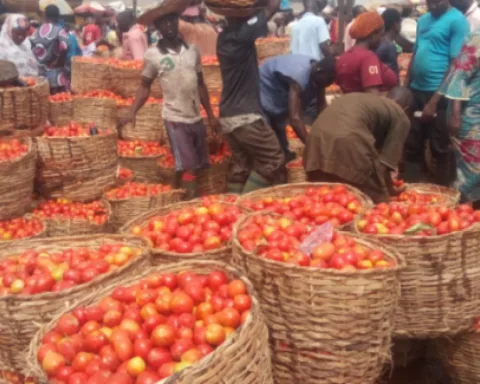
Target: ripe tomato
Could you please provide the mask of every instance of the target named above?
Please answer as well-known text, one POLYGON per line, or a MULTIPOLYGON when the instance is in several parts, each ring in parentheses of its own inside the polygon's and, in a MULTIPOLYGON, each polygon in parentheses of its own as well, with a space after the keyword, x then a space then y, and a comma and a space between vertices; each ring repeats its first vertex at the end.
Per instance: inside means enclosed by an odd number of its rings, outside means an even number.
POLYGON ((243 281, 239 280, 234 280, 228 284, 228 296, 233 299, 235 296, 247 293, 247 289, 245 284, 243 281))

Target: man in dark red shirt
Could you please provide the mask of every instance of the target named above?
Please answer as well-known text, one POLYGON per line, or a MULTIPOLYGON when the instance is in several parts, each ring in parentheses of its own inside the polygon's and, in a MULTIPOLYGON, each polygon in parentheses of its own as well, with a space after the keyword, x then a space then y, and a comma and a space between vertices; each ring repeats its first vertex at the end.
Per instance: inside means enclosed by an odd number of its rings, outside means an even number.
POLYGON ((94 23, 93 17, 89 17, 87 20, 87 25, 84 27, 83 32, 83 42, 85 46, 87 46, 94 42, 97 42, 102 39, 102 32, 100 27, 94 23))

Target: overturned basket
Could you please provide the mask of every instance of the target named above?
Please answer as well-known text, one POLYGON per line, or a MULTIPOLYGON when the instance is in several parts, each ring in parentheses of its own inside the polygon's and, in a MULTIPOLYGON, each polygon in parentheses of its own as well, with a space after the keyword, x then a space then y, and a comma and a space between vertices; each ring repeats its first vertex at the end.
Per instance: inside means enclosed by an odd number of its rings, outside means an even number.
POLYGON ((115 185, 118 165, 117 150, 117 137, 115 132, 110 131, 99 135, 84 137, 35 137, 38 155, 37 188, 45 198, 64 197, 74 201, 89 201, 97 199, 102 195, 105 188, 115 185))
POLYGON ((389 260, 395 260, 396 266, 390 269, 344 272, 336 270, 295 266, 266 259, 244 249, 238 239, 238 232, 260 212, 241 218, 234 229, 233 250, 233 263, 244 270, 258 292, 260 304, 265 315, 270 332, 270 342, 275 383, 284 384, 300 383, 305 384, 315 383, 336 384, 340 383, 359 384, 375 384, 382 372, 383 366, 389 359, 392 333, 397 302, 400 292, 399 275, 405 264, 402 257, 393 250, 378 243, 365 240, 362 236, 347 234, 358 243, 369 249, 381 249, 389 260), (353 315, 355 319, 355 326, 351 324, 353 315))
POLYGON ((82 247, 95 247, 107 243, 115 243, 122 242, 142 249, 142 254, 138 256, 122 267, 111 272, 98 276, 88 283, 76 286, 70 289, 58 292, 49 292, 33 295, 14 295, 0 296, 0 369, 17 371, 29 375, 25 366, 25 355, 31 340, 37 332, 40 326, 46 324, 56 317, 57 313, 70 306, 89 295, 95 295, 103 288, 114 285, 126 276, 131 276, 139 273, 149 266, 149 256, 147 243, 140 239, 129 236, 110 235, 65 237, 61 238, 33 240, 16 244, 0 245, 0 259, 31 249, 42 249, 59 250, 82 247))
POLYGON ((71 87, 74 92, 79 93, 102 89, 109 89, 111 84, 110 68, 107 64, 106 59, 97 58, 97 59, 90 58, 74 57, 72 60, 72 66, 71 87))
MULTIPOLYGON (((0 220, 5 220, 13 217, 20 216, 29 210, 33 199, 33 191, 36 167, 35 162, 35 150, 30 138, 25 138, 21 141, 28 145, 28 152, 17 159, 10 161, 0 161, 0 220)), ((2 140, 10 140, 6 138, 2 140)))
POLYGON ((407 266, 400 276, 402 292, 396 317, 394 336, 404 338, 432 338, 454 336, 470 328, 473 320, 479 314, 480 300, 480 251, 480 225, 474 224, 469 228, 460 232, 454 232, 446 235, 426 237, 405 235, 365 235, 370 239, 400 250, 405 258, 407 266))
POLYGON ((136 217, 150 211, 155 210, 182 201, 184 196, 184 190, 170 190, 154 196, 136 197, 130 197, 122 199, 110 198, 106 193, 105 198, 111 208, 110 223, 115 230, 117 230, 136 217))
POLYGON ((125 276, 115 284, 98 291, 95 295, 89 294, 76 303, 67 307, 63 313, 59 313, 50 323, 40 329, 31 342, 27 359, 31 372, 44 383, 48 381, 37 361, 36 357, 43 335, 55 326, 59 316, 72 311, 78 306, 86 306, 98 303, 99 299, 112 293, 116 286, 127 286, 132 285, 154 273, 166 274, 193 271, 200 274, 205 274, 220 270, 226 272, 229 278, 240 279, 245 282, 249 293, 252 297, 252 306, 250 314, 243 325, 234 332, 232 336, 209 355, 195 364, 159 382, 163 384, 191 384, 195 383, 224 384, 273 384, 270 357, 270 352, 268 348, 268 332, 263 315, 253 289, 252 285, 242 273, 223 263, 191 260, 190 261, 149 268, 136 275, 125 276))
POLYGON ((48 104, 48 99, 50 92, 48 80, 44 78, 35 78, 35 85, 24 87, 0 88, 0 131, 4 130, 25 129, 33 129, 46 123, 48 116, 49 105, 48 104))
MULTIPOLYGON (((231 243, 227 243, 222 247, 217 249, 195 253, 181 254, 156 248, 152 248, 152 263, 155 265, 160 265, 172 262, 177 262, 181 260, 208 260, 215 261, 230 262, 232 249, 231 247, 231 243)), ((185 209, 203 207, 202 201, 194 200, 195 201, 185 202, 169 205, 169 206, 150 211, 128 222, 125 226, 121 228, 120 233, 131 234, 136 227, 140 227, 145 224, 152 218, 165 216, 174 211, 185 209)), ((236 207, 236 204, 221 203, 222 206, 229 207, 236 207)), ((243 214, 247 213, 250 211, 244 208, 238 207, 243 214)))

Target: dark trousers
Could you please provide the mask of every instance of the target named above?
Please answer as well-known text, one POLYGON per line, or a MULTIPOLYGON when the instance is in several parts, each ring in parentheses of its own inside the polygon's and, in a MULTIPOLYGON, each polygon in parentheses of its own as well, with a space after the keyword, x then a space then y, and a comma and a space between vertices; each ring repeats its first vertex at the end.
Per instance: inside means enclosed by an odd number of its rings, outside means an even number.
MULTIPOLYGON (((437 107, 437 116, 433 120, 424 122, 420 119, 412 116, 411 129, 405 145, 405 173, 404 177, 407 182, 417 182, 422 181, 422 175, 417 172, 410 172, 411 168, 421 169, 425 163, 425 151, 427 139, 429 142, 431 151, 437 165, 437 169, 435 177, 436 183, 446 186, 450 185, 455 179, 455 160, 453 152, 450 145, 450 138, 447 125, 447 114, 448 100, 442 97, 437 107)), ((412 89, 413 97, 413 102, 412 111, 422 111, 433 95, 433 92, 425 92, 412 89)))

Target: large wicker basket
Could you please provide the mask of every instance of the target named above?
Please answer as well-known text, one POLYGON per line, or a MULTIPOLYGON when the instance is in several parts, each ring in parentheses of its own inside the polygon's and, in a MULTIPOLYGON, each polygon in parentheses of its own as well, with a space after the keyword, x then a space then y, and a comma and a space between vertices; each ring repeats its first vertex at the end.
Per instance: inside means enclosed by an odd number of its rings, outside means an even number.
POLYGON ((230 158, 226 158, 222 163, 212 164, 209 168, 205 169, 199 171, 198 178, 198 192, 200 196, 222 194, 227 192, 227 174, 230 162, 230 158))
POLYGON ((440 199, 437 204, 444 205, 450 207, 454 207, 459 204, 460 198, 460 192, 455 189, 437 185, 433 184, 419 183, 413 183, 411 184, 406 184, 407 191, 414 191, 420 194, 430 194, 439 195, 440 199))
MULTIPOLYGON (((209 251, 205 251, 200 253, 180 254, 155 248, 152 249, 152 261, 153 265, 160 265, 183 260, 204 260, 219 261, 229 263, 231 259, 232 248, 230 242, 221 248, 209 251)), ((120 233, 131 234, 133 228, 146 224, 151 218, 165 216, 174 211, 186 208, 191 208, 202 207, 203 203, 198 200, 178 203, 154 210, 151 210, 133 219, 120 229, 120 233)), ((222 206, 232 206, 235 204, 221 203, 222 206)), ((248 209, 242 208, 242 213, 249 213, 248 209)))
MULTIPOLYGON (((110 74, 112 82, 113 91, 125 98, 135 97, 137 90, 141 84, 142 72, 142 68, 123 68, 119 66, 111 65, 110 67, 110 74)), ((163 97, 162 91, 158 81, 154 81, 151 90, 151 96, 159 99, 163 97)))
POLYGON ((476 224, 466 230, 445 235, 428 237, 401 235, 368 235, 368 239, 373 239, 401 251, 407 262, 407 267, 401 274, 402 295, 400 299, 396 319, 395 336, 405 338, 433 338, 445 336, 452 336, 469 329, 474 318, 479 315, 480 301, 480 225, 476 224))
POLYGON ((37 145, 38 157, 37 188, 45 198, 51 198, 64 197, 74 201, 88 201, 97 199, 102 195, 105 188, 115 185, 118 165, 116 133, 111 133, 86 137, 39 137, 35 139, 37 145))
POLYGON ((36 78, 36 85, 27 87, 0 88, 0 131, 4 130, 25 129, 33 129, 46 123, 48 116, 48 98, 50 93, 49 84, 47 80, 43 78, 36 78))
POLYGON ((397 261, 397 265, 391 269, 344 272, 335 270, 293 266, 289 264, 275 262, 246 251, 237 239, 238 232, 255 213, 240 219, 234 230, 233 249, 233 263, 238 267, 243 268, 259 294, 259 301, 270 331, 274 380, 277 384, 308 383, 343 384, 374 384, 381 374, 384 365, 390 358, 391 337, 394 325, 395 311, 400 293, 399 274, 404 265, 402 257, 394 251, 376 242, 369 242, 360 236, 348 234, 357 242, 368 248, 382 249, 389 259, 397 261))
MULTIPOLYGON (((70 312, 78 305, 86 306, 96 303, 104 296, 111 294, 117 285, 128 286, 153 273, 180 273, 184 271, 193 271, 204 274, 219 270, 225 271, 231 278, 242 279, 247 286, 249 292, 252 296, 252 305, 251 314, 240 328, 225 342, 206 358, 174 375, 159 382, 165 384, 273 384, 271 369, 270 354, 268 347, 268 331, 251 283, 238 271, 223 263, 196 260, 150 268, 137 275, 126 276, 115 284, 111 284, 95 295, 86 296, 76 304, 68 307, 63 313, 70 312)), ((31 368, 31 372, 37 377, 41 378, 41 383, 46 383, 47 381, 40 366, 36 362, 36 353, 44 334, 55 325, 58 316, 51 323, 43 327, 34 337, 31 344, 27 360, 31 368)))
POLYGON ((0 220, 4 220, 22 215, 29 210, 33 197, 33 190, 36 167, 35 162, 35 151, 30 138, 23 138, 23 142, 28 143, 28 152, 19 158, 12 161, 0 161, 0 220))
POLYGON ((104 59, 91 59, 87 62, 84 58, 78 57, 74 57, 72 60, 72 67, 71 86, 73 91, 77 93, 82 93, 94 90, 105 89, 109 89, 111 86, 110 68, 109 67, 104 59))
POLYGON ((73 120, 82 124, 88 124, 93 123, 98 129, 115 129, 117 122, 117 109, 115 100, 106 98, 82 97, 74 97, 73 102, 73 120))
POLYGON ((89 220, 74 218, 69 219, 57 218, 50 218, 40 217, 47 225, 46 235, 49 237, 56 237, 71 236, 91 234, 107 233, 109 229, 109 221, 111 217, 111 208, 108 201, 103 200, 102 204, 108 216, 109 220, 101 225, 89 220))
POLYGON ((205 83, 209 92, 221 92, 223 88, 223 83, 219 64, 202 64, 202 70, 205 83))
POLYGON ((68 124, 73 118, 73 100, 58 102, 49 102, 49 117, 48 119, 51 124, 55 126, 64 126, 68 124))
POLYGON ((262 61, 271 57, 282 55, 290 54, 290 38, 266 38, 264 39, 258 39, 256 42, 256 47, 258 59, 262 61))
MULTIPOLYGON (((166 131, 162 115, 162 105, 155 103, 144 104, 144 107, 137 113, 134 126, 130 123, 123 127, 120 132, 121 137, 126 140, 133 140, 135 139, 149 141, 156 141, 162 144, 166 144, 168 140, 166 131)), ((132 106, 118 106, 117 111, 118 119, 125 117, 129 112, 132 106)))
POLYGON ((447 372, 452 384, 476 384, 480 383, 480 367, 478 363, 480 356, 480 334, 476 331, 472 331, 457 336, 452 339, 440 339, 435 342, 436 352, 447 372))
POLYGON ((105 198, 109 203, 111 210, 110 223, 113 228, 117 230, 136 217, 145 213, 151 211, 182 201, 184 196, 184 190, 173 190, 168 192, 163 192, 156 196, 146 197, 134 197, 123 199, 113 199, 106 196, 105 198))
POLYGON ((130 169, 134 172, 136 180, 140 182, 154 183, 158 183, 163 182, 163 180, 158 163, 159 159, 165 155, 160 155, 156 156, 148 156, 142 157, 138 156, 134 157, 119 156, 119 160, 120 166, 126 168, 130 169))
POLYGON ((31 249, 39 249, 60 250, 81 247, 94 247, 106 243, 125 243, 143 249, 143 253, 124 266, 112 272, 98 276, 90 282, 64 291, 46 293, 28 296, 24 295, 9 295, 0 297, 0 369, 17 371, 28 375, 25 365, 25 355, 30 342, 42 324, 46 324, 56 317, 58 313, 75 304, 80 300, 91 295, 95 295, 105 287, 114 285, 125 277, 134 275, 144 271, 149 264, 148 244, 143 240, 129 236, 113 235, 89 235, 83 236, 34 240, 6 245, 0 245, 0 259, 31 249))
POLYGON ((287 163, 287 177, 288 183, 292 184, 295 183, 303 183, 307 182, 307 176, 304 168, 303 165, 299 164, 294 161, 287 163))

